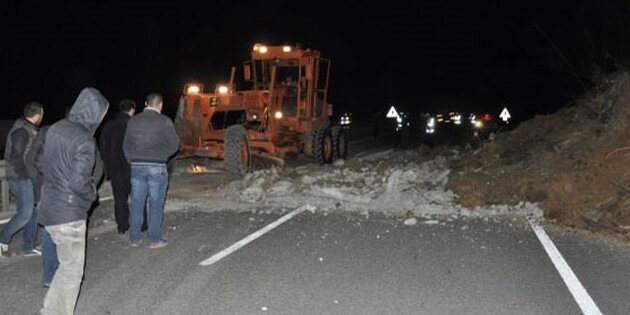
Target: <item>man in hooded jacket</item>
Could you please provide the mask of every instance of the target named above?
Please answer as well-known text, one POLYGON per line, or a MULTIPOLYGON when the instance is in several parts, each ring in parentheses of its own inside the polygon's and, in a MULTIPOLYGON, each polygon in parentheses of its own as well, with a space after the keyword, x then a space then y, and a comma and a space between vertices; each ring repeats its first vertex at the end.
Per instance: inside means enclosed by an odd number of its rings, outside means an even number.
POLYGON ((44 142, 42 161, 43 184, 40 205, 39 222, 46 228, 57 248, 59 265, 43 303, 42 314, 73 314, 77 300, 83 275, 85 256, 86 220, 91 206, 97 197, 96 185, 101 175, 95 174, 95 170, 101 169, 96 163, 101 163, 94 137, 94 133, 105 115, 109 106, 108 102, 97 89, 87 87, 81 91, 66 118, 54 124, 48 129, 44 142))

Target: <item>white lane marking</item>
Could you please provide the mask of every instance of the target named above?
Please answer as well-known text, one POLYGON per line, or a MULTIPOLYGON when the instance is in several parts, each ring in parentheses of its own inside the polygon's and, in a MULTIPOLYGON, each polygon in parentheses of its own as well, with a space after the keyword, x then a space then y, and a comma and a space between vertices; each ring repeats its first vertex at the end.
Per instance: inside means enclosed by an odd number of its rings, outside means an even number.
POLYGON ((4 224, 8 222, 8 220, 9 222, 11 218, 7 218, 7 219, 0 220, 0 224, 4 224))
POLYGON ((557 270, 580 308, 585 315, 600 315, 602 314, 598 307, 581 283, 552 241, 548 236, 542 227, 531 219, 528 220, 531 226, 548 255, 557 270))
POLYGON ((226 248, 207 259, 199 263, 199 264, 203 266, 207 266, 211 265, 215 263, 251 242, 275 228, 285 222, 289 220, 295 216, 306 210, 313 211, 315 210, 315 207, 309 205, 305 205, 296 209, 252 234, 251 234, 230 246, 226 248))

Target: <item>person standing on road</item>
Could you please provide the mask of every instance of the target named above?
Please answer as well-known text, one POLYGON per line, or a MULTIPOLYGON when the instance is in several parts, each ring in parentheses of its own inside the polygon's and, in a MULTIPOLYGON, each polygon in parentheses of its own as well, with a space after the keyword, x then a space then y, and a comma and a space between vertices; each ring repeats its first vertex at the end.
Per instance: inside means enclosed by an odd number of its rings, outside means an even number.
POLYGON ((143 112, 131 118, 128 123, 124 138, 123 149, 127 160, 131 165, 131 197, 132 203, 130 215, 130 241, 133 248, 141 245, 142 239, 141 233, 142 213, 148 196, 148 228, 149 248, 160 248, 168 244, 161 237, 161 224, 168 183, 168 173, 166 164, 169 158, 178 151, 179 139, 171 119, 161 113, 163 105, 163 99, 160 94, 152 93, 147 96, 143 112))
MULTIPOLYGON (((27 156, 27 161, 35 165, 34 173, 30 175, 33 182, 36 207, 39 208, 39 203, 41 199, 41 192, 43 181, 42 166, 43 168, 41 157, 43 153, 43 147, 45 136, 49 126, 40 127, 39 133, 33 142, 32 148, 27 156)), ((41 249, 42 267, 43 271, 41 279, 41 282, 44 287, 49 287, 59 263, 57 258, 56 247, 49 234, 44 227, 40 229, 41 249)))
POLYGON ((131 188, 131 170, 130 165, 125 157, 122 145, 128 121, 135 113, 135 103, 133 100, 125 99, 119 103, 119 112, 115 118, 105 123, 100 135, 99 142, 102 156, 105 167, 106 176, 110 178, 113 193, 115 208, 115 217, 118 233, 122 234, 129 230, 129 208, 128 201, 131 188))
POLYGON ((79 293, 84 270, 86 237, 86 220, 91 206, 97 197, 96 185, 100 179, 98 175, 100 159, 94 137, 94 133, 104 117, 109 107, 108 102, 97 89, 87 87, 81 91, 66 118, 52 125, 47 131, 43 146, 42 165, 43 180, 42 195, 39 207, 40 212, 39 221, 47 230, 56 246, 59 265, 44 299, 40 314, 73 314, 79 293))
POLYGON ((23 109, 23 118, 16 120, 7 136, 4 157, 6 163, 5 170, 10 192, 15 196, 17 206, 16 213, 0 232, 0 258, 9 257, 9 244, 14 234, 23 228, 23 237, 22 254, 26 256, 38 255, 41 253, 34 248, 37 234, 37 210, 35 206, 35 200, 33 182, 30 175, 35 173, 35 164, 27 161, 27 156, 38 133, 38 128, 43 118, 43 106, 36 102, 28 102, 23 109))

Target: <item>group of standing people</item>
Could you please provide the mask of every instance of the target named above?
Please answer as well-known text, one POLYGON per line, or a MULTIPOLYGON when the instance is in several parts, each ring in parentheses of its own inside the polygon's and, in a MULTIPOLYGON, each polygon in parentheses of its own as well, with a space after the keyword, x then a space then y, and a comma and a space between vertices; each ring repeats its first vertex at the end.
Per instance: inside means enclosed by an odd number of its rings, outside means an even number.
POLYGON ((21 249, 23 255, 42 255, 42 284, 48 288, 40 314, 74 314, 84 270, 88 213, 97 198, 98 185, 103 175, 103 162, 114 192, 115 214, 119 234, 129 230, 130 246, 135 247, 142 245, 142 228, 144 208, 148 199, 148 248, 161 248, 167 244, 161 235, 161 222, 168 184, 167 161, 178 150, 179 140, 171 119, 161 113, 163 102, 162 96, 155 93, 147 95, 144 111, 135 116, 135 103, 130 100, 122 100, 118 117, 105 124, 100 137, 102 161, 94 134, 107 113, 110 104, 98 90, 89 87, 82 90, 65 118, 42 130, 38 128, 43 118, 43 106, 35 102, 28 103, 24 109, 24 117, 16 121, 8 134, 5 152, 6 172, 10 190, 15 197, 17 208, 16 213, 0 232, 0 257, 8 257, 9 244, 14 234, 23 229, 24 241, 21 249), (41 253, 35 247, 38 223, 43 226, 41 237, 41 253), (131 211, 127 204, 131 194, 131 211))

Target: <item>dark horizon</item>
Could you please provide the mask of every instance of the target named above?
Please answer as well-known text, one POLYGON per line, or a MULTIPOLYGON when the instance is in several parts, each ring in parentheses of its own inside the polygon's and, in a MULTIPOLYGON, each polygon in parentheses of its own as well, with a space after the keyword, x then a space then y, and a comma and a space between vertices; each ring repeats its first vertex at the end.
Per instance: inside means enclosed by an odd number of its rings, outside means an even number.
POLYGON ((143 2, 100 3, 92 2, 38 6, 29 3, 5 4, 2 11, 0 93, 3 105, 0 111, 2 119, 16 119, 26 101, 37 100, 44 104, 46 112, 45 124, 60 118, 84 86, 95 86, 108 98, 113 109, 122 98, 131 98, 141 104, 145 95, 151 92, 163 93, 167 114, 173 114, 185 82, 198 81, 210 85, 227 80, 231 66, 240 67, 255 42, 275 44, 298 43, 320 50, 332 63, 329 100, 338 112, 368 113, 392 105, 418 112, 445 109, 499 111, 504 106, 510 106, 514 117, 529 117, 552 112, 566 105, 591 87, 599 73, 612 71, 626 66, 630 50, 630 5, 625 1, 584 1, 580 3, 503 3, 498 1, 483 4, 436 1, 396 1, 378 5, 366 1, 346 2, 319 2, 308 8, 289 2, 260 3, 255 1, 197 6, 173 1, 157 1, 150 4, 143 2))

